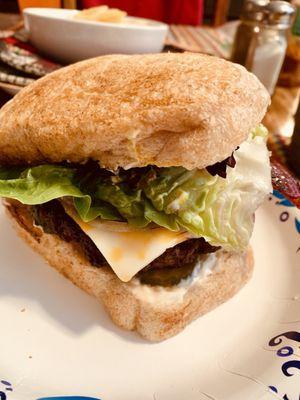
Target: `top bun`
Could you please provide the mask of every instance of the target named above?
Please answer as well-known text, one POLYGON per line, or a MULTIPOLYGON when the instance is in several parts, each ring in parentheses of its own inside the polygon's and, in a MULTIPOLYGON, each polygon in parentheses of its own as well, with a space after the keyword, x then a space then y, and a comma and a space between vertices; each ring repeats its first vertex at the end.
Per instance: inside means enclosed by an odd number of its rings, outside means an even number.
POLYGON ((139 167, 151 164, 159 166, 182 166, 188 169, 206 167, 224 159, 247 137, 251 129, 259 123, 264 115, 269 102, 269 95, 257 78, 242 66, 211 56, 189 53, 165 53, 149 55, 111 55, 91 59, 68 66, 48 75, 25 88, 0 110, 0 164, 8 164, 58 162, 66 160, 73 162, 83 162, 88 159, 98 160, 101 166, 109 169, 139 167))

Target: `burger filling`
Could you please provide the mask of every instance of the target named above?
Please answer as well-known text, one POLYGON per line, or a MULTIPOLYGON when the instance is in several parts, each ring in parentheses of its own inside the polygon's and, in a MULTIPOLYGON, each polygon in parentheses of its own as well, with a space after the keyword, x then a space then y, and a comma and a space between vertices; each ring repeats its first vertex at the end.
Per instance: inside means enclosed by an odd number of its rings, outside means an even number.
MULTIPOLYGON (((121 169, 114 172, 101 168, 98 163, 91 161, 84 164, 46 164, 29 167, 0 167, 0 196, 18 201, 23 211, 29 214, 31 219, 47 233, 57 235, 62 239, 75 245, 94 266, 110 266, 121 280, 127 282, 136 275, 143 284, 170 286, 177 283, 191 274, 200 256, 215 251, 220 248, 230 251, 240 252, 246 249, 252 232, 254 220, 253 215, 256 209, 271 190, 269 155, 265 143, 266 129, 260 125, 251 132, 248 139, 228 158, 204 169, 187 170, 182 167, 159 168, 155 166, 125 170, 121 169)), ((18 206, 14 202, 16 214, 18 206)))

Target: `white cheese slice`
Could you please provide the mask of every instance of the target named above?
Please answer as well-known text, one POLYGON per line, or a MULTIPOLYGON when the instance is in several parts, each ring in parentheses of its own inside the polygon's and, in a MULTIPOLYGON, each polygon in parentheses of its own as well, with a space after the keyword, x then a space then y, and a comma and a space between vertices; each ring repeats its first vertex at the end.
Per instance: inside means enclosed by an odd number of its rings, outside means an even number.
POLYGON ((132 229, 126 230, 126 223, 124 231, 117 231, 113 229, 114 223, 106 223, 99 220, 95 220, 89 223, 84 222, 75 214, 70 209, 66 208, 68 213, 91 239, 105 258, 115 273, 122 281, 127 282, 142 269, 162 254, 169 248, 174 246, 190 238, 190 235, 186 232, 173 232, 165 228, 160 227, 151 229, 132 229))

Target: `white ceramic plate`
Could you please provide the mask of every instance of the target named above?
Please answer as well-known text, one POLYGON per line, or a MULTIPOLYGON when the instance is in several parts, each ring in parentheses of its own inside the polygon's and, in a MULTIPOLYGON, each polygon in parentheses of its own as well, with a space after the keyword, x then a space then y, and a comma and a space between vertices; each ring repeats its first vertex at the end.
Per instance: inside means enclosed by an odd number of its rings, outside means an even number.
POLYGON ((168 25, 158 22, 139 18, 138 20, 145 21, 145 25, 139 24, 134 24, 136 18, 132 17, 128 18, 128 23, 124 24, 98 22, 75 20, 71 18, 79 11, 75 10, 48 8, 28 8, 23 11, 25 26, 29 33, 29 38, 32 44, 37 47, 40 51, 64 63, 69 63, 105 54, 111 54, 115 53, 124 54, 147 53, 157 53, 161 51, 164 45, 164 41, 168 31, 168 25))
POLYGON ((222 306, 191 324, 184 332, 162 343, 150 344, 141 339, 134 333, 123 331, 114 325, 97 301, 82 292, 50 268, 21 241, 15 235, 1 209, 0 256, 0 313, 1 319, 0 400, 21 400, 52 399, 55 395, 59 399, 148 400, 264 400, 271 399, 299 400, 300 389, 300 212, 281 196, 272 196, 257 213, 255 230, 252 241, 256 262, 254 276, 250 282, 239 294, 222 306))

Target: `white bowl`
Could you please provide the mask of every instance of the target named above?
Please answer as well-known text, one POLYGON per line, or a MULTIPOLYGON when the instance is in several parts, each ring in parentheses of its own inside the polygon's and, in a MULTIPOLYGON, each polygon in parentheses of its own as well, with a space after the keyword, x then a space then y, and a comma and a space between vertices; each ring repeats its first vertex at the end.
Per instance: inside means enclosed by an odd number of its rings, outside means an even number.
POLYGON ((79 20, 75 20, 71 18, 79 11, 50 8, 27 8, 23 11, 26 29, 29 31, 29 38, 32 44, 43 53, 50 56, 63 63, 69 63, 105 54, 120 53, 118 54, 156 53, 161 51, 164 45, 164 41, 168 30, 168 26, 162 23, 150 20, 131 17, 127 17, 126 23, 109 23, 79 20))

